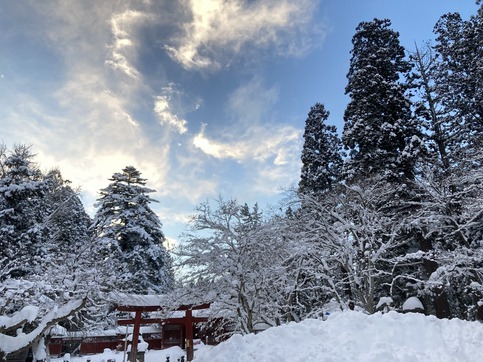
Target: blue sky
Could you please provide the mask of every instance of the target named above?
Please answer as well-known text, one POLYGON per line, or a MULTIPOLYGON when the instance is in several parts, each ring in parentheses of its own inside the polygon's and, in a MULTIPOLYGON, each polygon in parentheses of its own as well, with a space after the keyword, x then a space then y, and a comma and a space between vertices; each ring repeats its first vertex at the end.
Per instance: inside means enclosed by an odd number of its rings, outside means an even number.
POLYGON ((457 11, 466 19, 478 9, 472 0, 190 0, 76 0, 16 1, 0 0, 0 139, 9 147, 16 143, 31 144, 42 170, 59 167, 64 177, 81 187, 86 209, 92 216, 98 190, 108 185, 110 176, 127 165, 134 165, 148 180, 148 186, 158 191, 152 196, 160 202, 153 206, 164 224, 164 232, 173 242, 183 230, 196 204, 219 195, 251 204, 258 202, 262 208, 279 201, 282 189, 298 183, 303 129, 307 113, 314 102, 322 102, 331 113, 329 122, 342 129, 342 117, 347 101, 344 90, 349 62, 352 36, 358 23, 378 18, 391 18, 394 29, 400 32, 402 44, 409 50, 433 37, 432 28, 441 14, 457 11))

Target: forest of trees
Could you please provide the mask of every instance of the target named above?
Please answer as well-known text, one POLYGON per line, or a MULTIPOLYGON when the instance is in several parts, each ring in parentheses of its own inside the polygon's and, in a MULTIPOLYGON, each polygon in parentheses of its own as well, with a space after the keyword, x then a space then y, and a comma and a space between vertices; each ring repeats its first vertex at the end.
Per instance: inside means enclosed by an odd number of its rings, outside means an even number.
POLYGON ((355 308, 371 313, 388 308, 400 310, 407 299, 416 296, 422 301, 426 313, 441 317, 483 321, 483 171, 481 167, 483 139, 483 5, 469 20, 463 20, 458 13, 443 15, 434 27, 436 38, 434 44, 426 43, 411 50, 403 49, 389 19, 377 19, 359 24, 354 35, 346 89, 349 101, 344 114, 344 126, 340 137, 335 126, 327 124, 329 112, 322 103, 316 103, 309 111, 305 126, 301 176, 297 189, 289 191, 280 206, 281 212, 261 213, 256 206, 252 209, 233 200, 219 200, 201 205, 176 253, 179 266, 195 272, 184 282, 190 295, 210 296, 216 303, 220 315, 231 315, 240 331, 249 333, 263 327, 322 315, 329 310, 355 308))
POLYGON ((133 165, 113 174, 105 188, 101 189, 93 220, 86 213, 78 194, 57 170, 41 172, 28 145, 0 148, 0 335, 16 338, 19 326, 32 337, 24 343, 42 342, 44 331, 59 321, 72 331, 108 327, 112 322, 106 294, 112 291, 142 294, 171 293, 181 300, 188 297, 191 302, 212 302, 213 316, 228 317, 234 329, 248 334, 260 328, 320 316, 334 308, 355 308, 371 313, 387 308, 399 310, 407 298, 417 296, 423 303, 426 312, 442 318, 483 319, 483 4, 476 14, 464 21, 458 13, 443 15, 434 27, 436 40, 409 50, 402 47, 389 19, 361 22, 354 33, 346 90, 349 100, 344 115, 344 126, 340 135, 335 126, 327 124, 330 115, 321 102, 311 107, 305 125, 300 182, 277 207, 267 211, 223 197, 200 204, 172 259, 165 247, 161 222, 151 208, 151 190, 133 165), (36 308, 32 320, 16 320, 13 316, 24 308, 36 308), (183 275, 175 289, 174 267, 183 275))
MULTIPOLYGON (((171 257, 165 248, 161 222, 148 204, 154 201, 147 194, 154 191, 144 186, 146 181, 134 167, 130 166, 113 175, 108 186, 100 191, 96 214, 93 220, 86 214, 77 190, 72 189, 69 181, 63 179, 59 170, 53 170, 45 174, 39 170, 30 147, 19 144, 9 151, 4 145, 0 151, 0 334, 14 338, 7 346, 20 349, 33 342, 43 344, 43 332, 57 322, 71 330, 105 329, 115 324, 108 296, 110 292, 147 294, 168 292, 173 289, 174 279, 171 257), (33 316, 31 321, 22 319, 27 307, 28 315, 33 316), (32 336, 27 339, 18 334, 20 326, 23 333, 32 336), (1 316, 10 316, 7 320, 1 316)), ((5 350, 0 339, 0 353, 13 350, 5 350)))

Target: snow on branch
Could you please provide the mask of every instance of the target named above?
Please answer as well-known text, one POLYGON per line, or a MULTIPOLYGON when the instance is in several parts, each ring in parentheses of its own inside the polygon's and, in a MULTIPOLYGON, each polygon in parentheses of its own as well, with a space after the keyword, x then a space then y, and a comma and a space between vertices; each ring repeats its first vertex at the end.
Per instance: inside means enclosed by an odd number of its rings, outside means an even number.
POLYGON ((33 322, 38 315, 39 307, 33 306, 25 306, 23 309, 15 313, 12 317, 4 316, 0 316, 0 331, 12 329, 17 327, 27 322, 33 322))
MULTIPOLYGON (((0 333, 0 352, 7 354, 20 350, 30 345, 37 339, 42 336, 45 331, 49 328, 68 317, 83 307, 85 303, 85 299, 80 300, 74 300, 67 303, 60 307, 54 309, 44 316, 35 329, 28 334, 20 333, 16 336, 11 336, 0 333)), ((29 320, 32 316, 32 309, 29 307, 25 307, 12 318, 23 320, 29 320)))

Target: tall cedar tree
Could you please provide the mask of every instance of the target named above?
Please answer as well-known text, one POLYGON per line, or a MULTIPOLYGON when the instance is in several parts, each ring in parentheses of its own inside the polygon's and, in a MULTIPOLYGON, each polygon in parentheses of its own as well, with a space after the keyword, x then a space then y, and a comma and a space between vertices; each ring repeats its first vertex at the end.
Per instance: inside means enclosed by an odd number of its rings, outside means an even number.
POLYGON ((317 103, 311 108, 305 123, 304 140, 304 144, 301 158, 302 162, 301 178, 299 184, 299 192, 308 195, 313 195, 322 192, 331 190, 340 178, 343 163, 341 155, 341 151, 342 145, 335 126, 324 124, 330 114, 325 109, 323 104, 317 103))
POLYGON ((7 318, 26 307, 38 307, 38 318, 28 324, 23 323, 16 325, 14 329, 0 327, 0 339, 4 334, 17 339, 12 346, 20 349, 28 344, 29 340, 19 333, 35 329, 35 339, 40 339, 47 329, 39 328, 39 324, 57 324, 84 305, 85 296, 92 291, 95 272, 89 262, 87 250, 90 239, 87 232, 90 221, 77 195, 62 178, 58 170, 51 171, 46 175, 40 172, 34 160, 34 155, 29 146, 17 145, 11 150, 7 150, 6 146, 0 146, 0 290, 5 292, 0 293, 0 318, 7 318), (67 312, 61 317, 52 319, 51 311, 60 310, 67 312))
POLYGON ((387 19, 381 20, 375 19, 370 22, 360 22, 352 39, 353 46, 346 92, 351 98, 344 115, 345 122, 342 140, 350 156, 347 166, 347 175, 349 179, 360 176, 380 174, 389 180, 414 179, 414 165, 419 141, 417 128, 411 118, 410 103, 405 94, 406 86, 400 82, 400 77, 411 69, 405 58, 404 48, 399 44, 399 34, 390 28, 391 22, 387 19))
POLYGON ((410 60, 413 65, 412 71, 408 78, 417 98, 413 103, 415 110, 415 115, 420 118, 424 131, 423 135, 425 144, 428 151, 425 159, 431 166, 433 174, 441 174, 446 172, 454 162, 452 158, 451 146, 455 137, 457 130, 452 122, 453 118, 445 109, 441 93, 440 76, 440 63, 437 54, 429 44, 424 44, 422 48, 416 47, 415 51, 410 55, 410 60))
POLYGON ((11 277, 16 278, 32 274, 41 262, 41 244, 43 240, 42 216, 39 212, 39 204, 47 189, 46 183, 33 161, 34 155, 28 146, 18 144, 10 153, 3 145, 0 153, 0 237, 0 266, 3 270, 1 279, 11 277))
POLYGON ((483 17, 483 5, 480 5, 478 12, 467 21, 463 21, 459 13, 450 13, 441 17, 434 29, 437 36, 435 49, 441 59, 438 77, 439 91, 446 111, 452 115, 451 127, 454 131, 456 146, 462 154, 460 158, 467 158, 474 148, 481 150, 483 142, 483 17))
POLYGON ((127 166, 120 173, 116 173, 108 180, 112 181, 108 186, 100 191, 101 196, 96 204, 98 208, 93 223, 93 229, 96 235, 107 276, 107 289, 132 293, 162 293, 171 289, 174 282, 171 259, 166 249, 163 245, 165 238, 161 228, 162 224, 156 214, 150 207, 150 203, 155 201, 147 195, 155 191, 145 187, 146 181, 138 170, 131 166, 127 166))

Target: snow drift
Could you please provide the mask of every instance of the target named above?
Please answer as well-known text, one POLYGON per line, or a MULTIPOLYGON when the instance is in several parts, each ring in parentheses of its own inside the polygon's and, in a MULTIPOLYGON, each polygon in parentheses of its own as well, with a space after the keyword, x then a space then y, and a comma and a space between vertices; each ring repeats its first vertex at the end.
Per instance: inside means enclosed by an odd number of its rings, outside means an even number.
POLYGON ((235 335, 225 342, 215 347, 202 347, 195 355, 195 362, 230 362, 273 361, 281 362, 332 361, 336 362, 349 361, 406 361, 410 362, 421 361, 430 362, 483 361, 483 323, 458 320, 440 320, 435 317, 418 314, 402 314, 395 312, 384 314, 367 315, 360 312, 341 312, 330 315, 326 321, 309 319, 302 322, 271 328, 256 335, 235 335))

